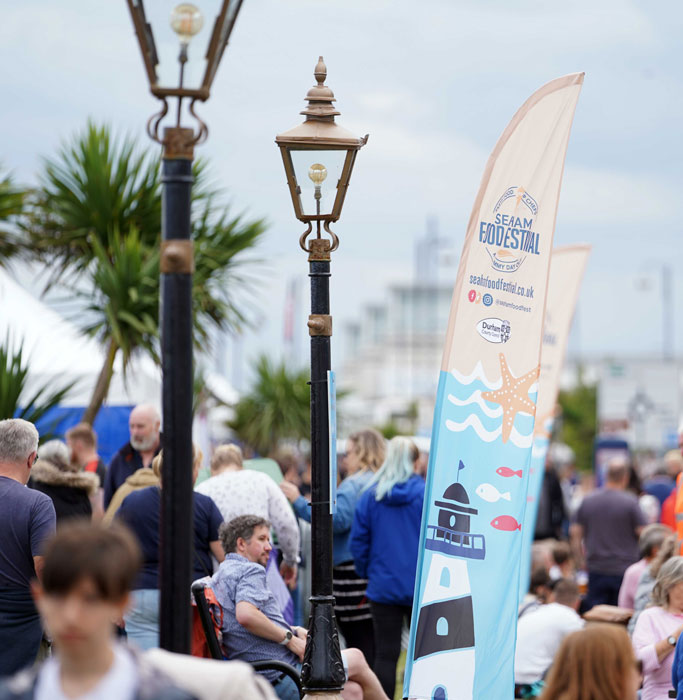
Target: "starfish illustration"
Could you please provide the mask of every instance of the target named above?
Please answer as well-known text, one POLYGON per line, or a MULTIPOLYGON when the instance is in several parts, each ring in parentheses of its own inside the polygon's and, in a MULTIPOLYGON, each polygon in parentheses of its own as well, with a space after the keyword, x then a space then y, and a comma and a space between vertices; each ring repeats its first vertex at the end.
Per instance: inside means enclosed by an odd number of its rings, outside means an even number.
POLYGON ((538 377, 540 370, 540 365, 521 377, 513 377, 508 367, 505 357, 501 352, 499 356, 502 380, 502 387, 496 391, 482 392, 481 396, 486 400, 501 405, 503 409, 502 439, 505 444, 511 433, 515 418, 518 412, 527 413, 531 415, 535 414, 536 406, 528 397, 528 390, 538 377))

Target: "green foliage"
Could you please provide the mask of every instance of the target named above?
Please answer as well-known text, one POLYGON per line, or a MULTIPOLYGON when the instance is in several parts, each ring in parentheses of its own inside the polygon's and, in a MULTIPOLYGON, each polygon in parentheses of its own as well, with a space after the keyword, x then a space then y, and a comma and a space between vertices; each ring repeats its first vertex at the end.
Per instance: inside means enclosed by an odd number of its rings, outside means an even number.
MULTIPOLYGON (((51 390, 47 385, 28 395, 26 388, 29 376, 28 366, 23 354, 23 342, 13 351, 10 335, 5 338, 4 344, 0 345, 0 419, 4 419, 16 417, 35 423, 51 409, 59 404, 72 388, 73 382, 56 390, 51 390)), ((44 434, 41 439, 49 439, 54 436, 50 434, 44 434)))
POLYGON ((5 176, 0 182, 0 266, 4 266, 10 258, 22 252, 21 243, 12 225, 17 222, 23 210, 25 195, 24 191, 15 186, 10 176, 5 176))
MULTIPOLYGON (((132 138, 113 138, 108 127, 89 123, 84 132, 63 147, 55 160, 46 160, 40 188, 33 196, 24 229, 35 256, 51 269, 50 285, 70 277, 70 289, 87 300, 85 312, 75 319, 82 331, 97 338, 107 349, 107 359, 86 415, 93 418, 107 392, 115 355, 121 350, 125 368, 137 350, 147 353, 159 362, 158 336, 160 287, 159 254, 161 220, 161 190, 159 157, 150 150, 141 150, 132 138)), ((192 192, 192 234, 195 245, 195 273, 193 277, 193 315, 196 346, 204 348, 209 344, 211 327, 239 330, 247 316, 239 295, 249 284, 239 273, 243 253, 255 245, 266 230, 263 220, 245 221, 242 216, 232 217, 228 209, 220 203, 221 193, 207 184, 206 166, 200 160, 193 165, 194 184, 192 192)))
POLYGON ((284 363, 277 365, 270 362, 267 357, 261 356, 255 363, 256 379, 251 392, 242 397, 236 405, 234 418, 229 422, 229 426, 241 440, 253 447, 260 455, 267 455, 274 452, 282 440, 299 440, 310 437, 310 391, 308 385, 308 370, 289 370, 284 363))
POLYGON ((134 351, 142 349, 158 361, 157 342, 158 329, 159 259, 158 250, 145 248, 141 243, 137 229, 132 228, 123 236, 117 231, 112 231, 112 241, 117 252, 110 257, 98 238, 93 235, 91 242, 94 260, 90 268, 92 279, 92 288, 86 292, 73 290, 85 300, 86 313, 80 326, 83 332, 94 337, 104 345, 113 340, 122 353, 125 369, 134 351))
POLYGON ((87 269, 92 260, 91 240, 95 237, 110 256, 116 253, 116 232, 124 232, 134 227, 140 232, 142 242, 149 246, 158 245, 161 211, 159 161, 150 151, 141 151, 133 140, 126 138, 118 140, 112 137, 108 128, 88 123, 84 132, 62 147, 56 159, 46 159, 39 189, 32 200, 27 232, 34 250, 52 266, 52 281, 56 281, 66 269, 80 273, 87 269))
MULTIPOLYGON (((37 256, 52 267, 51 283, 58 281, 66 270, 74 273, 81 285, 84 277, 95 290, 107 259, 123 282, 123 267, 132 254, 144 268, 156 262, 157 297, 147 294, 148 289, 140 289, 140 297, 151 302, 145 310, 146 318, 158 318, 158 289, 158 255, 161 221, 161 189, 159 159, 152 151, 139 149, 135 141, 128 138, 114 139, 107 128, 89 123, 84 133, 62 148, 57 159, 46 161, 40 189, 33 199, 26 231, 37 256), (121 251, 121 241, 127 242, 127 250, 121 251), (133 240, 140 251, 132 251, 133 240)), ((207 183, 206 164, 200 160, 193 165, 194 182, 192 193, 193 212, 192 233, 195 245, 195 272, 193 280, 193 310, 197 345, 206 345, 212 325, 224 329, 239 329, 246 320, 234 290, 244 289, 246 282, 237 271, 246 261, 239 256, 257 243, 265 231, 264 220, 245 221, 242 216, 232 217, 228 208, 220 204, 221 193, 207 183)), ((115 290, 109 285, 105 296, 112 293, 120 300, 126 290, 115 290)))
POLYGON ((386 440, 390 440, 398 435, 403 434, 399 428, 395 421, 391 419, 381 426, 375 427, 383 436, 386 440))
POLYGON ((209 327, 213 325, 223 330, 240 330, 247 321, 247 314, 239 300, 239 293, 249 289, 249 280, 239 272, 246 262, 242 254, 255 246, 265 231, 265 224, 262 220, 244 221, 242 216, 231 217, 228 209, 219 210, 216 203, 216 194, 208 194, 195 207, 196 214, 193 223, 195 270, 193 278, 193 313, 196 336, 195 342, 204 346, 208 340, 209 327))
POLYGON ((571 447, 575 454, 577 468, 582 471, 588 471, 592 469, 593 445, 596 434, 597 422, 597 387, 584 384, 580 382, 573 390, 560 392, 558 401, 562 410, 559 431, 555 438, 571 447))
POLYGON ((206 383, 206 374, 203 368, 196 363, 195 362, 193 369, 193 394, 192 411, 194 416, 211 396, 206 383))

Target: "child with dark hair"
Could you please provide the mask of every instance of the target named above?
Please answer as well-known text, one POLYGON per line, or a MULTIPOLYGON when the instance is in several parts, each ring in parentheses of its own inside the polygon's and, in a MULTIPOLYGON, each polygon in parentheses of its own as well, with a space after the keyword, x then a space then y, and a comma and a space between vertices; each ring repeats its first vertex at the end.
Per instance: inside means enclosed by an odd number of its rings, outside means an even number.
POLYGON ((113 622, 121 618, 128 605, 131 589, 141 563, 140 550, 133 536, 121 526, 106 529, 85 523, 75 523, 64 526, 45 548, 42 583, 33 582, 33 594, 43 622, 53 641, 55 653, 42 667, 21 672, 0 684, 0 700, 60 700, 84 698, 95 700, 114 698, 118 700, 190 700, 192 696, 174 686, 170 680, 143 660, 136 652, 115 643, 113 622))

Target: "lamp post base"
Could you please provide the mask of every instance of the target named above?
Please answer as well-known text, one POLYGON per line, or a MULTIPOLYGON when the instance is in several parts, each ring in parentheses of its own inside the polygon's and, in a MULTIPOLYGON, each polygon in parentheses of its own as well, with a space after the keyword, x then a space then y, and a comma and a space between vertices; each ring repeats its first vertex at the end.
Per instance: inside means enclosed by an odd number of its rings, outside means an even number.
POLYGON ((326 697, 336 696, 343 687, 345 680, 345 673, 340 648, 334 611, 334 596, 312 596, 310 600, 312 605, 308 631, 308 637, 301 672, 302 685, 304 692, 308 695, 322 694, 326 697))

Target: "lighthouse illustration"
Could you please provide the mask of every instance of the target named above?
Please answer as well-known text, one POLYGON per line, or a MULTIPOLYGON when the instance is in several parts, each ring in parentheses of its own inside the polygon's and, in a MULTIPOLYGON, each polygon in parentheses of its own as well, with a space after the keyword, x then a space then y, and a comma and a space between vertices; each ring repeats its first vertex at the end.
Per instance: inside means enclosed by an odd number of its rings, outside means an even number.
POLYGON ((435 700, 471 700, 475 668, 475 641, 473 608, 468 571, 468 560, 484 560, 486 552, 484 535, 472 532, 472 524, 479 511, 470 505, 468 493, 459 480, 464 464, 459 461, 457 481, 446 488, 442 497, 434 501, 438 514, 436 524, 428 524, 425 545, 430 552, 426 584, 420 602, 409 691, 409 697, 428 698, 435 700))

